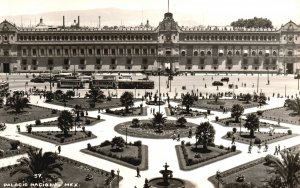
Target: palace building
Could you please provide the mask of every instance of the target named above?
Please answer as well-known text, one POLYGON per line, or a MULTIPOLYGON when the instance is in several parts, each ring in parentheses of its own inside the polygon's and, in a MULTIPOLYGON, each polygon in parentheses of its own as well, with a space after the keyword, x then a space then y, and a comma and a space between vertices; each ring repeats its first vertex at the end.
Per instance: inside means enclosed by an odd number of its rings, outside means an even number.
POLYGON ((36 27, 19 27, 5 20, 0 25, 0 72, 44 72, 55 71, 104 72, 130 72, 153 71, 171 69, 176 72, 257 72, 269 72, 296 73, 300 68, 300 26, 291 21, 277 29, 218 27, 212 26, 181 27, 174 19, 172 13, 167 12, 157 27, 151 27, 149 23, 135 27, 107 27, 100 28, 84 27, 80 26, 80 18, 70 26, 65 26, 64 16, 62 26, 51 27, 44 24, 42 18, 36 27))

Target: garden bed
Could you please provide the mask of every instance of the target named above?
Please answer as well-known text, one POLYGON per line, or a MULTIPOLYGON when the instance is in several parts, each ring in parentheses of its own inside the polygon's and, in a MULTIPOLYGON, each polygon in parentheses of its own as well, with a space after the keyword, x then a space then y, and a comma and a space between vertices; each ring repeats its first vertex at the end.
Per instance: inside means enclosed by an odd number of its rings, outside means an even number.
POLYGON ((141 126, 137 127, 133 127, 131 121, 126 122, 119 124, 118 125, 114 127, 114 130, 120 134, 125 135, 127 134, 128 136, 144 138, 165 139, 169 139, 173 138, 174 134, 174 130, 176 133, 176 135, 180 134, 180 138, 189 136, 189 130, 191 129, 193 134, 195 132, 196 128, 198 125, 193 123, 187 122, 185 127, 180 127, 176 126, 176 121, 174 120, 167 120, 167 123, 163 126, 162 127, 163 132, 159 133, 158 131, 157 133, 157 127, 154 126, 150 120, 140 120, 141 124, 141 126))
POLYGON ((300 115, 298 115, 292 110, 290 110, 286 107, 280 107, 282 108, 277 108, 264 111, 263 112, 261 118, 271 120, 278 122, 279 119, 280 121, 281 122, 288 123, 298 125, 300 124, 300 115))
POLYGON ((148 168, 148 147, 144 145, 138 145, 130 143, 129 142, 126 148, 126 146, 124 147, 122 152, 112 151, 112 149, 111 145, 103 146, 98 145, 96 146, 92 146, 92 147, 88 149, 88 148, 81 150, 84 153, 110 161, 130 168, 135 169, 136 169, 138 166, 140 170, 147 170, 148 168))
MULTIPOLYGON (((65 186, 62 187, 68 187, 68 183, 73 183, 78 185, 78 187, 87 188, 102 187, 106 187, 106 183, 108 183, 107 179, 111 182, 113 187, 117 186, 118 177, 117 176, 115 171, 115 176, 112 180, 111 175, 111 173, 85 164, 79 162, 65 157, 60 156, 59 159, 63 164, 63 169, 61 172, 62 176, 61 179, 63 182, 65 186), (88 175, 89 174, 93 176, 94 177, 90 180, 86 180, 86 175, 88 175)), ((16 164, 14 165, 0 168, 0 174, 1 172, 0 180, 1 184, 0 185, 2 187, 4 187, 4 183, 13 184, 17 182, 19 178, 23 177, 23 175, 19 173, 11 177, 10 176, 10 172, 14 169, 20 166, 20 164, 16 164)), ((123 179, 120 175, 119 180, 123 179)), ((75 185, 71 186, 70 187, 74 187, 75 185)))
POLYGON ((120 116, 147 116, 147 107, 133 107, 135 108, 130 108, 128 114, 125 110, 125 109, 118 110, 114 110, 106 109, 106 113, 109 114, 120 116))
POLYGON ((215 162, 241 153, 241 151, 229 147, 225 147, 221 145, 219 146, 208 146, 208 148, 209 152, 203 150, 202 146, 198 145, 198 149, 195 150, 195 145, 191 145, 189 142, 187 143, 175 146, 180 168, 182 170, 186 170, 186 171, 195 169, 215 162))
POLYGON ((12 109, 6 110, 4 106, 4 108, 0 108, 0 122, 9 123, 17 123, 35 120, 38 119, 43 119, 47 118, 56 117, 58 116, 58 112, 56 109, 55 112, 51 109, 48 108, 31 105, 30 104, 30 108, 26 108, 22 111, 19 113, 17 113, 13 110, 12 109))
MULTIPOLYGON (((234 134, 236 143, 237 142, 246 144, 250 144, 250 143, 252 139, 252 143, 257 144, 264 144, 266 140, 268 144, 279 141, 291 138, 295 136, 297 136, 297 134, 288 134, 289 130, 285 133, 273 133, 272 136, 268 133, 270 132, 256 132, 255 134, 255 138, 251 138, 249 135, 249 132, 242 132, 241 135, 237 132, 234 134), (258 140, 255 139, 260 139, 260 143, 258 140)), ((223 139, 230 140, 231 142, 233 133, 231 132, 230 136, 228 135, 229 133, 222 137, 223 139)))
POLYGON ((89 131, 86 131, 84 132, 80 130, 80 132, 78 129, 75 136, 75 132, 70 130, 69 135, 66 139, 62 131, 42 131, 34 132, 32 131, 31 133, 23 132, 19 134, 39 139, 45 141, 55 144, 58 144, 63 145, 78 142, 95 138, 97 137, 89 131))
POLYGON ((26 153, 27 149, 32 146, 25 144, 21 143, 17 140, 14 140, 3 137, 0 137, 0 159, 2 158, 11 157, 17 155, 26 153), (19 146, 19 149, 16 147, 19 146))
MULTIPOLYGON (((81 117, 79 122, 81 126, 90 126, 94 125, 103 121, 106 121, 103 119, 98 120, 97 118, 87 117, 81 117)), ((57 127, 58 125, 58 121, 56 120, 52 121, 46 122, 40 124, 36 122, 35 124, 31 124, 32 127, 57 127)), ((76 124, 77 126, 77 121, 76 124)))
MULTIPOLYGON (((205 117, 206 115, 206 118, 208 114, 207 112, 199 111, 201 110, 190 109, 189 113, 186 113, 186 109, 172 107, 171 105, 171 108, 167 107, 165 107, 165 111, 167 116, 172 116, 176 117, 179 116, 192 117, 190 118, 194 117, 196 118, 201 117, 205 117)), ((213 115, 211 112, 209 115, 213 115)))

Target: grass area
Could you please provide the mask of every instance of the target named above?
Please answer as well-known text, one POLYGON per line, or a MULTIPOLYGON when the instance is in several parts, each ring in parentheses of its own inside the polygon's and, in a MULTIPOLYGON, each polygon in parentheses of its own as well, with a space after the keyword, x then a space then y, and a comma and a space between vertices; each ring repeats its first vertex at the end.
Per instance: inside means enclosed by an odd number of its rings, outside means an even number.
MULTIPOLYGON (((59 160, 63 163, 63 168, 61 180, 64 183, 62 187, 68 187, 66 183, 75 183, 79 185, 77 186, 83 188, 106 187, 106 179, 108 179, 111 175, 111 173, 100 169, 96 168, 90 166, 68 158, 62 157, 61 156, 59 160), (86 175, 89 174, 93 176, 93 180, 86 180, 86 175)), ((18 182, 19 177, 20 178, 24 176, 21 174, 16 174, 15 176, 11 177, 9 175, 13 168, 19 167, 21 165, 17 164, 16 165, 0 168, 1 175, 0 178, 0 182, 2 182, 1 186, 4 186, 3 183, 14 183, 18 182)), ((116 185, 117 178, 116 174, 113 180, 113 185, 116 185)), ((118 178, 121 180, 122 178, 123 177, 118 178)))
POLYGON ((118 164, 123 165, 130 168, 135 169, 136 169, 138 166, 140 170, 147 170, 148 168, 148 147, 144 145, 139 146, 133 145, 130 142, 127 147, 123 147, 123 151, 117 151, 111 148, 111 145, 101 147, 100 145, 96 146, 92 146, 92 148, 88 149, 88 148, 81 150, 84 154, 85 153, 92 155, 96 157, 103 158, 103 159, 111 161, 118 164))
POLYGON ((193 134, 195 132, 196 128, 198 125, 193 123, 187 122, 185 127, 182 127, 176 126, 176 121, 174 120, 167 120, 166 124, 162 126, 163 131, 161 133, 157 132, 157 127, 154 126, 150 120, 140 120, 141 125, 138 127, 133 127, 131 121, 126 122, 119 124, 113 129, 120 134, 125 135, 127 134, 129 136, 144 138, 166 139, 170 139, 173 138, 175 132, 176 137, 179 133, 181 138, 182 137, 187 137, 189 134, 189 130, 191 129, 193 134))
POLYGON ((52 113, 52 110, 48 108, 41 107, 32 105, 30 105, 30 108, 25 108, 23 112, 17 113, 13 110, 11 109, 7 110, 4 108, 0 108, 0 122, 11 123, 17 123, 41 119, 49 118, 59 116, 55 113, 52 113))
POLYGON ((147 107, 133 107, 135 108, 130 108, 128 113, 127 111, 126 113, 125 109, 117 110, 113 110, 107 109, 106 112, 108 114, 116 115, 121 116, 147 116, 147 107))
MULTIPOLYGON (((91 100, 87 98, 74 98, 67 100, 67 102, 57 101, 59 100, 54 100, 51 102, 49 103, 62 106, 67 105, 65 106, 73 108, 76 105, 82 105, 80 106, 84 109, 92 110, 93 109, 104 109, 109 108, 120 107, 121 105, 120 99, 118 98, 113 98, 109 101, 108 102, 105 98, 102 102, 97 102, 95 103, 95 107, 90 107, 90 104, 91 100)), ((140 100, 134 100, 135 102, 140 100)))
MULTIPOLYGON (((242 125, 242 129, 243 128, 246 121, 243 118, 240 124, 240 122, 235 122, 235 118, 226 118, 224 119, 220 119, 217 121, 215 122, 223 126, 228 127, 240 127, 240 125, 242 125)), ((281 126, 279 125, 278 127, 278 124, 272 124, 264 122, 260 122, 260 127, 265 128, 267 128, 271 126, 271 127, 278 128, 288 128, 286 127, 281 126)))
POLYGON ((283 108, 279 108, 263 111, 262 118, 272 120, 278 122, 278 118, 280 121, 280 122, 289 123, 293 124, 298 125, 300 124, 300 115, 293 112, 295 111, 291 110, 290 110, 286 107, 281 107, 283 108))
MULTIPOLYGON (((103 121, 106 121, 103 119, 98 120, 97 118, 87 117, 80 117, 79 124, 80 122, 80 126, 90 126, 94 125, 103 121)), ((34 127, 57 127, 58 121, 56 120, 52 121, 46 122, 39 124, 30 124, 34 127)), ((76 124, 77 126, 77 121, 76 124)))
POLYGON ((223 111, 223 108, 227 109, 229 112, 234 104, 239 104, 245 108, 257 107, 259 103, 255 102, 251 102, 247 103, 244 101, 237 100, 233 99, 220 99, 216 102, 212 99, 200 99, 196 101, 195 100, 193 107, 201 108, 218 111, 223 111))
MULTIPOLYGON (((255 134, 255 138, 251 138, 249 135, 249 132, 242 132, 240 136, 239 132, 238 132, 234 134, 235 138, 235 141, 238 142, 247 144, 251 144, 250 143, 252 139, 252 143, 256 144, 256 139, 260 139, 262 145, 263 144, 264 144, 266 140, 268 144, 282 140, 284 140, 298 135, 296 134, 288 134, 288 130, 286 133, 274 133, 271 135, 270 136, 269 132, 256 132, 255 134)), ((232 135, 232 132, 229 138, 228 135, 223 136, 222 138, 228 140, 232 140, 233 133, 232 135)), ((259 144, 258 142, 257 144, 259 144)))
POLYGON ((28 133, 26 132, 20 133, 22 134, 31 137, 46 141, 51 143, 63 145, 77 142, 92 139, 97 137, 89 131, 84 132, 80 130, 79 132, 79 129, 76 133, 76 135, 74 131, 70 132, 68 137, 65 137, 62 131, 41 131, 28 133))
POLYGON ((2 158, 11 157, 17 155, 26 153, 26 151, 30 146, 26 144, 20 143, 19 141, 10 139, 4 137, 0 137, 0 159, 2 158), (14 146, 14 143, 18 143, 20 144, 16 144, 19 146, 19 149, 15 148, 13 148, 12 143, 14 146))
MULTIPOLYGON (((262 187, 266 185, 268 181, 274 174, 268 172, 273 168, 265 164, 265 162, 264 158, 260 158, 258 159, 250 162, 239 166, 228 170, 224 172, 221 172, 222 185, 224 185, 230 183, 236 182, 236 178, 242 174, 245 178, 244 183, 251 183, 255 185, 255 187, 262 187)), ((215 176, 213 176, 208 179, 216 186, 217 186, 217 181, 215 176)))
POLYGON ((204 151, 202 147, 203 146, 198 146, 196 150, 195 145, 192 145, 188 143, 184 144, 178 145, 176 147, 176 151, 179 162, 180 169, 183 170, 192 170, 212 163, 232 156, 241 153, 239 150, 233 150, 232 151, 230 147, 216 146, 208 146, 208 151, 204 151))
MULTIPOLYGON (((184 109, 180 108, 178 108, 171 106, 171 108, 167 107, 165 107, 165 111, 167 116, 176 116, 174 117, 181 116, 190 117, 194 117, 198 118, 199 117, 203 117, 207 116, 207 112, 199 111, 201 110, 190 109, 189 113, 187 113, 185 107, 184 109)), ((213 115, 211 112, 209 115, 213 115)))

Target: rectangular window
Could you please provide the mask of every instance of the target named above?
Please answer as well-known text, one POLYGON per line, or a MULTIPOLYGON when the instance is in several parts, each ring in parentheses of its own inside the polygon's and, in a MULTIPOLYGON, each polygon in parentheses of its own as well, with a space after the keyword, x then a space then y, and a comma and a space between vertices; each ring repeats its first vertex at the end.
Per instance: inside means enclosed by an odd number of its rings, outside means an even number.
POLYGON ((100 55, 100 49, 97 49, 97 55, 100 55))
POLYGON ((32 60, 32 65, 35 65, 33 66, 37 65, 37 60, 35 59, 32 60))
POLYGON ((89 51, 89 55, 93 55, 93 50, 91 49, 87 50, 89 51))
POLYGON ((76 55, 76 49, 72 49, 72 54, 75 55, 76 55))
POLYGON ((80 49, 80 54, 83 55, 84 55, 84 49, 80 49))
POLYGON ((48 65, 53 65, 53 59, 48 59, 48 65))
POLYGON ((112 55, 116 55, 115 50, 116 49, 112 49, 111 51, 112 55))
POLYGON ((22 59, 22 65, 27 65, 27 60, 26 59, 22 59))
POLYGON ((147 55, 147 49, 143 49, 143 55, 147 55))
POLYGON ((151 49, 151 55, 154 55, 155 51, 154 49, 151 49))
POLYGON ((36 49, 34 49, 33 48, 32 53, 35 57, 37 54, 37 53, 36 49))
POLYGON ((104 49, 104 55, 108 55, 108 49, 104 49))
POLYGON ((127 55, 131 55, 131 49, 127 49, 127 55))
POLYGON ((49 55, 52 56, 53 54, 53 50, 51 49, 49 49, 49 55))
POLYGON ((27 54, 27 50, 25 49, 24 50, 23 48, 22 53, 25 57, 27 54))
POLYGON ((64 65, 69 65, 69 59, 64 59, 64 65))
POLYGON ((43 49, 41 49, 41 55, 44 56, 45 54, 45 50, 43 49))
POLYGON ((101 59, 96 59, 96 64, 100 65, 101 63, 101 59))
POLYGON ((123 49, 119 49, 119 54, 122 55, 123 55, 123 49))
POLYGON ((111 59, 111 64, 114 65, 116 64, 116 59, 111 59))
POLYGON ((65 55, 69 55, 69 50, 68 49, 64 49, 64 53, 65 55))
POLYGON ((56 53, 59 57, 61 54, 61 50, 59 49, 58 50, 57 48, 56 53))
POLYGON ((139 49, 137 47, 135 50, 135 55, 139 55, 139 49))

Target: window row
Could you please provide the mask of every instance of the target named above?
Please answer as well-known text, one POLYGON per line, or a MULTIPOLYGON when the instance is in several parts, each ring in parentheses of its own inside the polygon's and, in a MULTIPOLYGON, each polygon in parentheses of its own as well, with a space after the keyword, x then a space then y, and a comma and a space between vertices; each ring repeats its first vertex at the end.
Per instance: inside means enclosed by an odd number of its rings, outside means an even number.
POLYGON ((253 36, 247 35, 210 35, 197 36, 193 35, 189 35, 184 38, 184 40, 190 41, 188 40, 198 40, 196 41, 205 40, 220 40, 241 41, 277 41, 277 37, 274 35, 251 35, 253 36))
POLYGON ((155 55, 156 51, 154 48, 144 48, 120 49, 110 49, 106 48, 102 49, 90 49, 92 48, 86 49, 78 49, 72 48, 74 49, 34 49, 30 50, 26 49, 22 49, 22 55, 25 56, 30 56, 28 55, 36 56, 40 55, 43 56, 47 55, 51 56, 72 55, 155 55))
MULTIPOLYGON (((203 52, 205 51, 200 51, 200 55, 198 51, 194 51, 193 54, 193 56, 203 56, 207 55, 209 56, 214 55, 223 56, 224 54, 224 50, 219 50, 218 53, 214 53, 213 55, 212 51, 209 50, 205 52, 207 53, 203 52)), ((256 51, 252 51, 251 54, 253 56, 258 56, 256 55, 263 56, 263 53, 266 57, 270 56, 270 50, 265 50, 264 53, 261 49, 259 52, 258 50, 258 55, 256 51)), ((232 50, 228 50, 227 55, 241 55, 241 52, 236 50, 234 54, 232 50)), ((248 56, 248 50, 244 50, 242 54, 245 56, 248 56)), ((181 56, 187 56, 187 55, 186 51, 181 51, 181 56)), ((277 56, 277 52, 275 51, 273 51, 272 54, 273 56, 277 56)), ((289 52, 288 54, 290 54, 289 52)))
POLYGON ((102 40, 106 41, 111 40, 152 40, 152 37, 149 35, 95 35, 91 36, 81 35, 66 35, 60 36, 52 35, 48 36, 38 35, 22 35, 18 37, 19 42, 20 41, 68 41, 85 40, 89 40, 91 41, 96 40, 100 41, 102 40))

